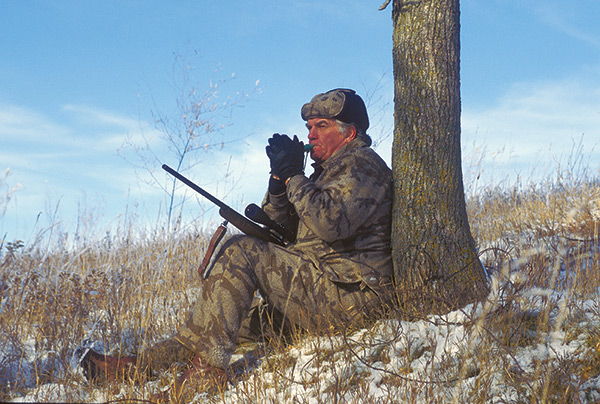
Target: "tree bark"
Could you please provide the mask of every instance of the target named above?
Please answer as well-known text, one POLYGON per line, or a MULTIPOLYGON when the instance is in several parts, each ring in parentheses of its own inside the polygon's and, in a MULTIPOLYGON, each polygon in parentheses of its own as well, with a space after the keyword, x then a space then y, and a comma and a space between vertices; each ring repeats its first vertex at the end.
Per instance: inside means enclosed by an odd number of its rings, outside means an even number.
POLYGON ((392 16, 394 22, 393 59, 395 86, 395 123, 392 159, 394 175, 394 201, 392 231, 392 251, 401 308, 421 314, 447 312, 487 296, 488 290, 485 272, 479 260, 468 222, 462 177, 460 139, 460 43, 459 0, 394 0, 392 16))

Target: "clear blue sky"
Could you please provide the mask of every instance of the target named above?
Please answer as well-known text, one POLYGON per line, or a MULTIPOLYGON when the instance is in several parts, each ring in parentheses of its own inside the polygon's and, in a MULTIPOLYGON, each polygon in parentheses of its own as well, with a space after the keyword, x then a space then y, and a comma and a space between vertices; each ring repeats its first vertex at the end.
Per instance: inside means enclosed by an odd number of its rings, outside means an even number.
MULTIPOLYGON (((117 153, 127 139, 141 145, 141 135, 152 138, 160 161, 174 165, 176 160, 161 144, 152 113, 176 119, 179 88, 189 88, 179 67, 189 64, 191 81, 200 92, 219 80, 227 80, 220 92, 221 101, 241 90, 250 94, 242 104, 216 117, 216 123, 229 125, 211 135, 210 143, 242 139, 202 155, 202 163, 188 173, 190 177, 239 209, 249 202, 260 202, 269 173, 263 146, 272 132, 306 135, 298 110, 316 93, 339 87, 352 87, 368 100, 373 122, 371 134, 382 141, 377 149, 389 162, 393 104, 391 7, 378 12, 379 0, 226 1, 50 1, 4 0, 0 8, 0 210, 0 239, 33 241, 40 230, 88 234, 125 227, 123 216, 132 214, 136 222, 153 222, 165 211, 162 191, 147 185, 148 173, 130 166, 135 157, 130 148, 117 153), (14 189, 8 202, 1 196, 14 189)), ((573 146, 581 143, 593 175, 598 176, 600 137, 600 2, 596 0, 465 0, 461 2, 461 74, 463 117, 463 169, 468 185, 481 173, 481 181, 499 181, 519 175, 526 181, 546 174, 555 160, 566 166, 573 146)), ((186 214, 199 218, 204 207, 193 202, 186 205, 186 214)), ((166 178, 156 165, 159 180, 166 178)))

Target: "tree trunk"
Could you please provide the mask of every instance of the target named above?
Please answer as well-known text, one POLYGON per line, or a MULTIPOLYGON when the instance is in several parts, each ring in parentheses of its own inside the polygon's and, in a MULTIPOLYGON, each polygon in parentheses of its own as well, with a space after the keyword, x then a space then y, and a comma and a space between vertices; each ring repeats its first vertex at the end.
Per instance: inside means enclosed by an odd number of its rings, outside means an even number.
POLYGON ((410 312, 423 314, 446 312, 487 296, 488 290, 485 273, 478 256, 468 223, 462 177, 460 139, 460 43, 459 0, 394 0, 392 13, 394 22, 393 55, 395 86, 395 127, 392 159, 394 175, 394 199, 392 233, 395 274, 401 306, 410 312))

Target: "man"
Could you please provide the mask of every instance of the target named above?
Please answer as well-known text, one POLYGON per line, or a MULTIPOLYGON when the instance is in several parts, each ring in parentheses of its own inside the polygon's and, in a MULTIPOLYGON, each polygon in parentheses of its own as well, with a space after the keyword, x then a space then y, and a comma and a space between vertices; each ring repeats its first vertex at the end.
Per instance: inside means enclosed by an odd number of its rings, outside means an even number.
POLYGON ((111 378, 135 366, 139 369, 167 367, 174 362, 189 363, 179 384, 190 379, 208 380, 223 387, 227 378, 226 371, 237 342, 260 338, 266 327, 282 334, 291 326, 315 332, 361 326, 381 313, 391 300, 392 267, 390 249, 391 206, 392 202, 391 171, 380 157, 370 148, 371 138, 365 133, 370 124, 364 102, 353 90, 336 89, 316 96, 301 108, 301 116, 306 122, 314 172, 309 178, 304 175, 304 144, 297 139, 275 133, 266 148, 271 168, 268 190, 263 203, 264 210, 271 218, 296 234, 296 241, 284 247, 247 236, 233 236, 223 245, 216 257, 196 304, 184 326, 171 338, 141 352, 137 357, 115 358, 91 352, 83 361, 91 377, 100 373, 111 378), (263 299, 262 305, 257 306, 255 296, 257 290, 263 299))

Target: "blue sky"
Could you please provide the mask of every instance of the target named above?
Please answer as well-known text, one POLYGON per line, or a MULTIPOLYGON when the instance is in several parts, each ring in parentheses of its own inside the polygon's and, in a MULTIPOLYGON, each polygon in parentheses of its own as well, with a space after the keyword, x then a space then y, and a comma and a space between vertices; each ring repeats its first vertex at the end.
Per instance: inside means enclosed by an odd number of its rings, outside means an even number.
MULTIPOLYGON (((227 1, 16 1, 6 0, 0 6, 0 239, 34 242, 39 233, 60 232, 83 235, 121 232, 131 223, 154 223, 165 214, 164 192, 148 183, 152 181, 150 170, 133 168, 138 156, 126 143, 142 146, 147 139, 158 157, 148 166, 161 184, 166 178, 158 163, 176 164, 155 122, 157 116, 175 123, 180 117, 176 101, 189 100, 218 83, 218 102, 242 100, 231 107, 217 112, 214 118, 215 130, 206 136, 206 144, 225 144, 197 154, 199 163, 186 174, 236 208, 261 200, 269 173, 263 148, 273 132, 306 135, 298 110, 316 93, 338 87, 355 88, 368 102, 372 123, 371 134, 379 143, 377 150, 389 161, 393 117, 392 44, 391 9, 378 12, 379 0, 227 1), (184 92, 196 88, 194 97, 184 92)), ((467 186, 473 189, 481 183, 539 179, 551 174, 557 162, 568 169, 572 147, 580 145, 592 175, 600 176, 600 30, 596 21, 600 13, 598 0, 462 0, 461 5, 461 65, 463 169, 467 186)), ((212 220, 207 205, 191 201, 184 206, 184 222, 204 225, 212 220)))

